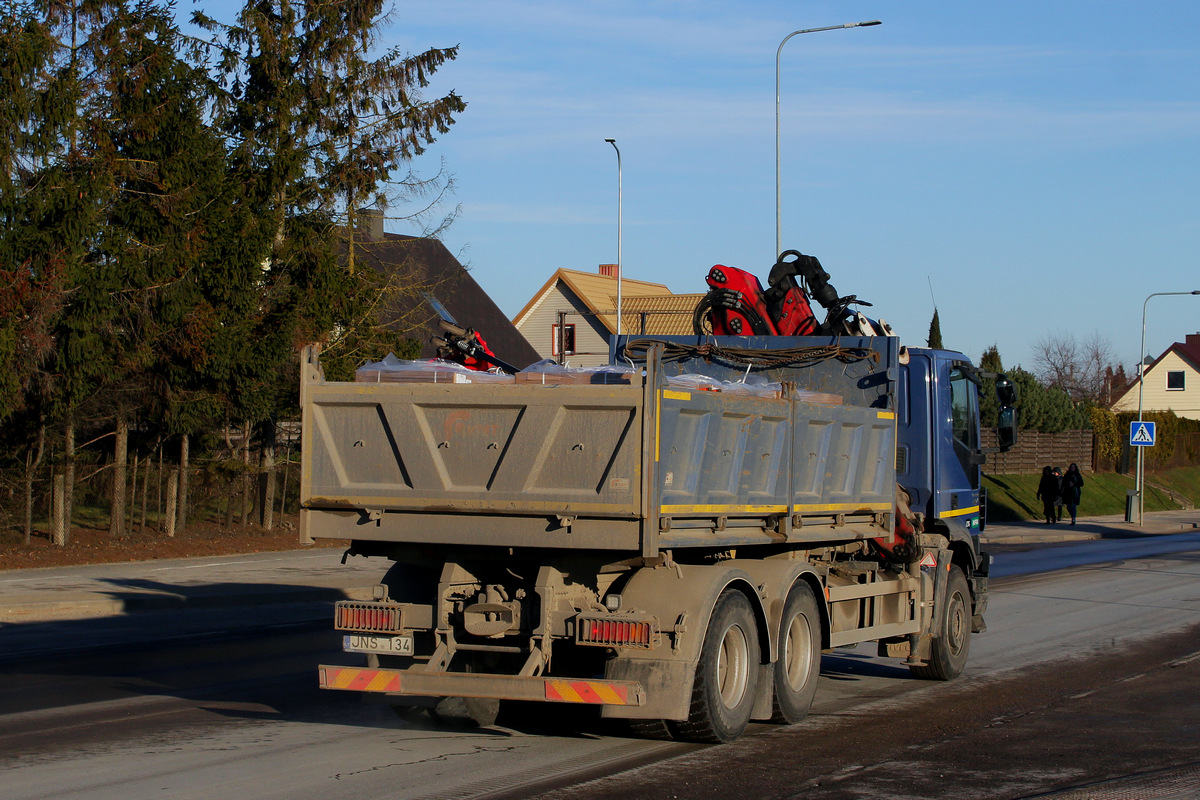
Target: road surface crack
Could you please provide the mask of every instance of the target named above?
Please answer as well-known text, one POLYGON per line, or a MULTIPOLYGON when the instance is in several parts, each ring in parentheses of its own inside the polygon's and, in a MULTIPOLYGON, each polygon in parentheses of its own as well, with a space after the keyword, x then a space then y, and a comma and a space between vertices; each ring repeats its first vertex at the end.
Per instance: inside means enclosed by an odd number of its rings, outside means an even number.
POLYGON ((466 751, 445 753, 422 758, 377 765, 365 769, 334 774, 333 779, 338 781, 364 774, 381 771, 398 767, 406 767, 423 764, 446 762, 454 758, 471 756, 486 753, 499 753, 514 752, 525 748, 523 746, 511 745, 499 747, 481 745, 477 745, 466 751))

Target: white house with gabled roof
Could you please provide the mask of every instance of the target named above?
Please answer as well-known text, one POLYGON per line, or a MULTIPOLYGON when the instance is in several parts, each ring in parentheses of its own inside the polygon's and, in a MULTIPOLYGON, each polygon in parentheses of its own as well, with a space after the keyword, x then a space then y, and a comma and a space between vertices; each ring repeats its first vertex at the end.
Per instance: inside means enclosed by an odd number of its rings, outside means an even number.
MULTIPOLYGON (((1200 419, 1200 333, 1186 335, 1184 342, 1176 342, 1157 358, 1144 367, 1143 409, 1147 411, 1171 411, 1181 418, 1200 419)), ((1112 406, 1113 411, 1138 411, 1139 383, 1135 380, 1124 391, 1112 406)))

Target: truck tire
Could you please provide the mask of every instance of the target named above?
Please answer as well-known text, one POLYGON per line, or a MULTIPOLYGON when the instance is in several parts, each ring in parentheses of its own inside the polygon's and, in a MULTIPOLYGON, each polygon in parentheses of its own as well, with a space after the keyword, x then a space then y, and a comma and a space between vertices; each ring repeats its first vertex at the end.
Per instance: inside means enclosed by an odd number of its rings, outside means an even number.
POLYGON ((458 697, 440 697, 433 707, 428 709, 431 718, 441 724, 454 727, 488 727, 494 724, 500 709, 500 701, 492 698, 458 697))
POLYGON ((821 619, 816 599, 810 586, 801 579, 792 587, 785 604, 781 622, 779 656, 774 669, 774 686, 771 722, 793 724, 805 719, 810 709, 816 692, 821 662, 821 619))
POLYGON ((668 740, 672 738, 672 734, 667 722, 661 719, 630 719, 627 723, 632 734, 641 738, 661 740, 668 740))
MULTIPOLYGON (((492 698, 449 696, 437 698, 433 706, 428 709, 430 718, 436 722, 453 727, 488 727, 494 724, 500 712, 501 700, 492 698)), ((487 672, 487 668, 475 664, 473 660, 455 658, 449 667, 450 672, 470 673, 487 672)), ((470 656, 477 655, 468 652, 462 655, 470 656)))
POLYGON ((930 656, 925 666, 911 666, 910 671, 916 678, 946 681, 956 678, 964 669, 968 659, 971 633, 971 597, 966 579, 960 567, 952 565, 948 571, 946 598, 942 608, 935 611, 936 638, 932 639, 930 656))
POLYGON ((745 596, 736 590, 726 590, 717 601, 706 632, 693 686, 687 721, 670 723, 673 735, 678 739, 700 742, 723 743, 737 739, 748 725, 754 701, 760 656, 756 621, 751 605, 745 596))

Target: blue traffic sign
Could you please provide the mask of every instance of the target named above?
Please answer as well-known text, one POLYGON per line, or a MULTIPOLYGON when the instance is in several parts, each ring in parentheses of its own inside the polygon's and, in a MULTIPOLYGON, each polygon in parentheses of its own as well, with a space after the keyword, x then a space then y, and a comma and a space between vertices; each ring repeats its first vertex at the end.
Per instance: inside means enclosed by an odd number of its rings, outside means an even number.
POLYGON ((1156 423, 1151 421, 1132 421, 1130 424, 1130 446, 1155 446, 1156 423))

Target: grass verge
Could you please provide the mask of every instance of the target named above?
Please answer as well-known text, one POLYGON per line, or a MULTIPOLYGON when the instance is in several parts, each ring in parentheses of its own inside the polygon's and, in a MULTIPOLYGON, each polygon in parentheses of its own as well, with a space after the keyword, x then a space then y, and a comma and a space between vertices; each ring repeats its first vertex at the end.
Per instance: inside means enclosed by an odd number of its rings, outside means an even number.
MULTIPOLYGON (((1041 474, 1001 474, 984 476, 983 483, 988 495, 987 520, 994 522, 1001 522, 1040 519, 1042 515, 1042 504, 1035 496, 1041 474)), ((1114 473, 1084 473, 1085 482, 1078 511, 1082 515, 1109 515, 1124 514, 1127 493, 1135 488, 1135 477, 1114 473)), ((1189 467, 1164 471, 1147 476, 1145 507, 1146 512, 1179 509, 1180 505, 1166 492, 1157 487, 1164 486, 1190 499, 1196 505, 1200 505, 1200 467, 1189 467)))

